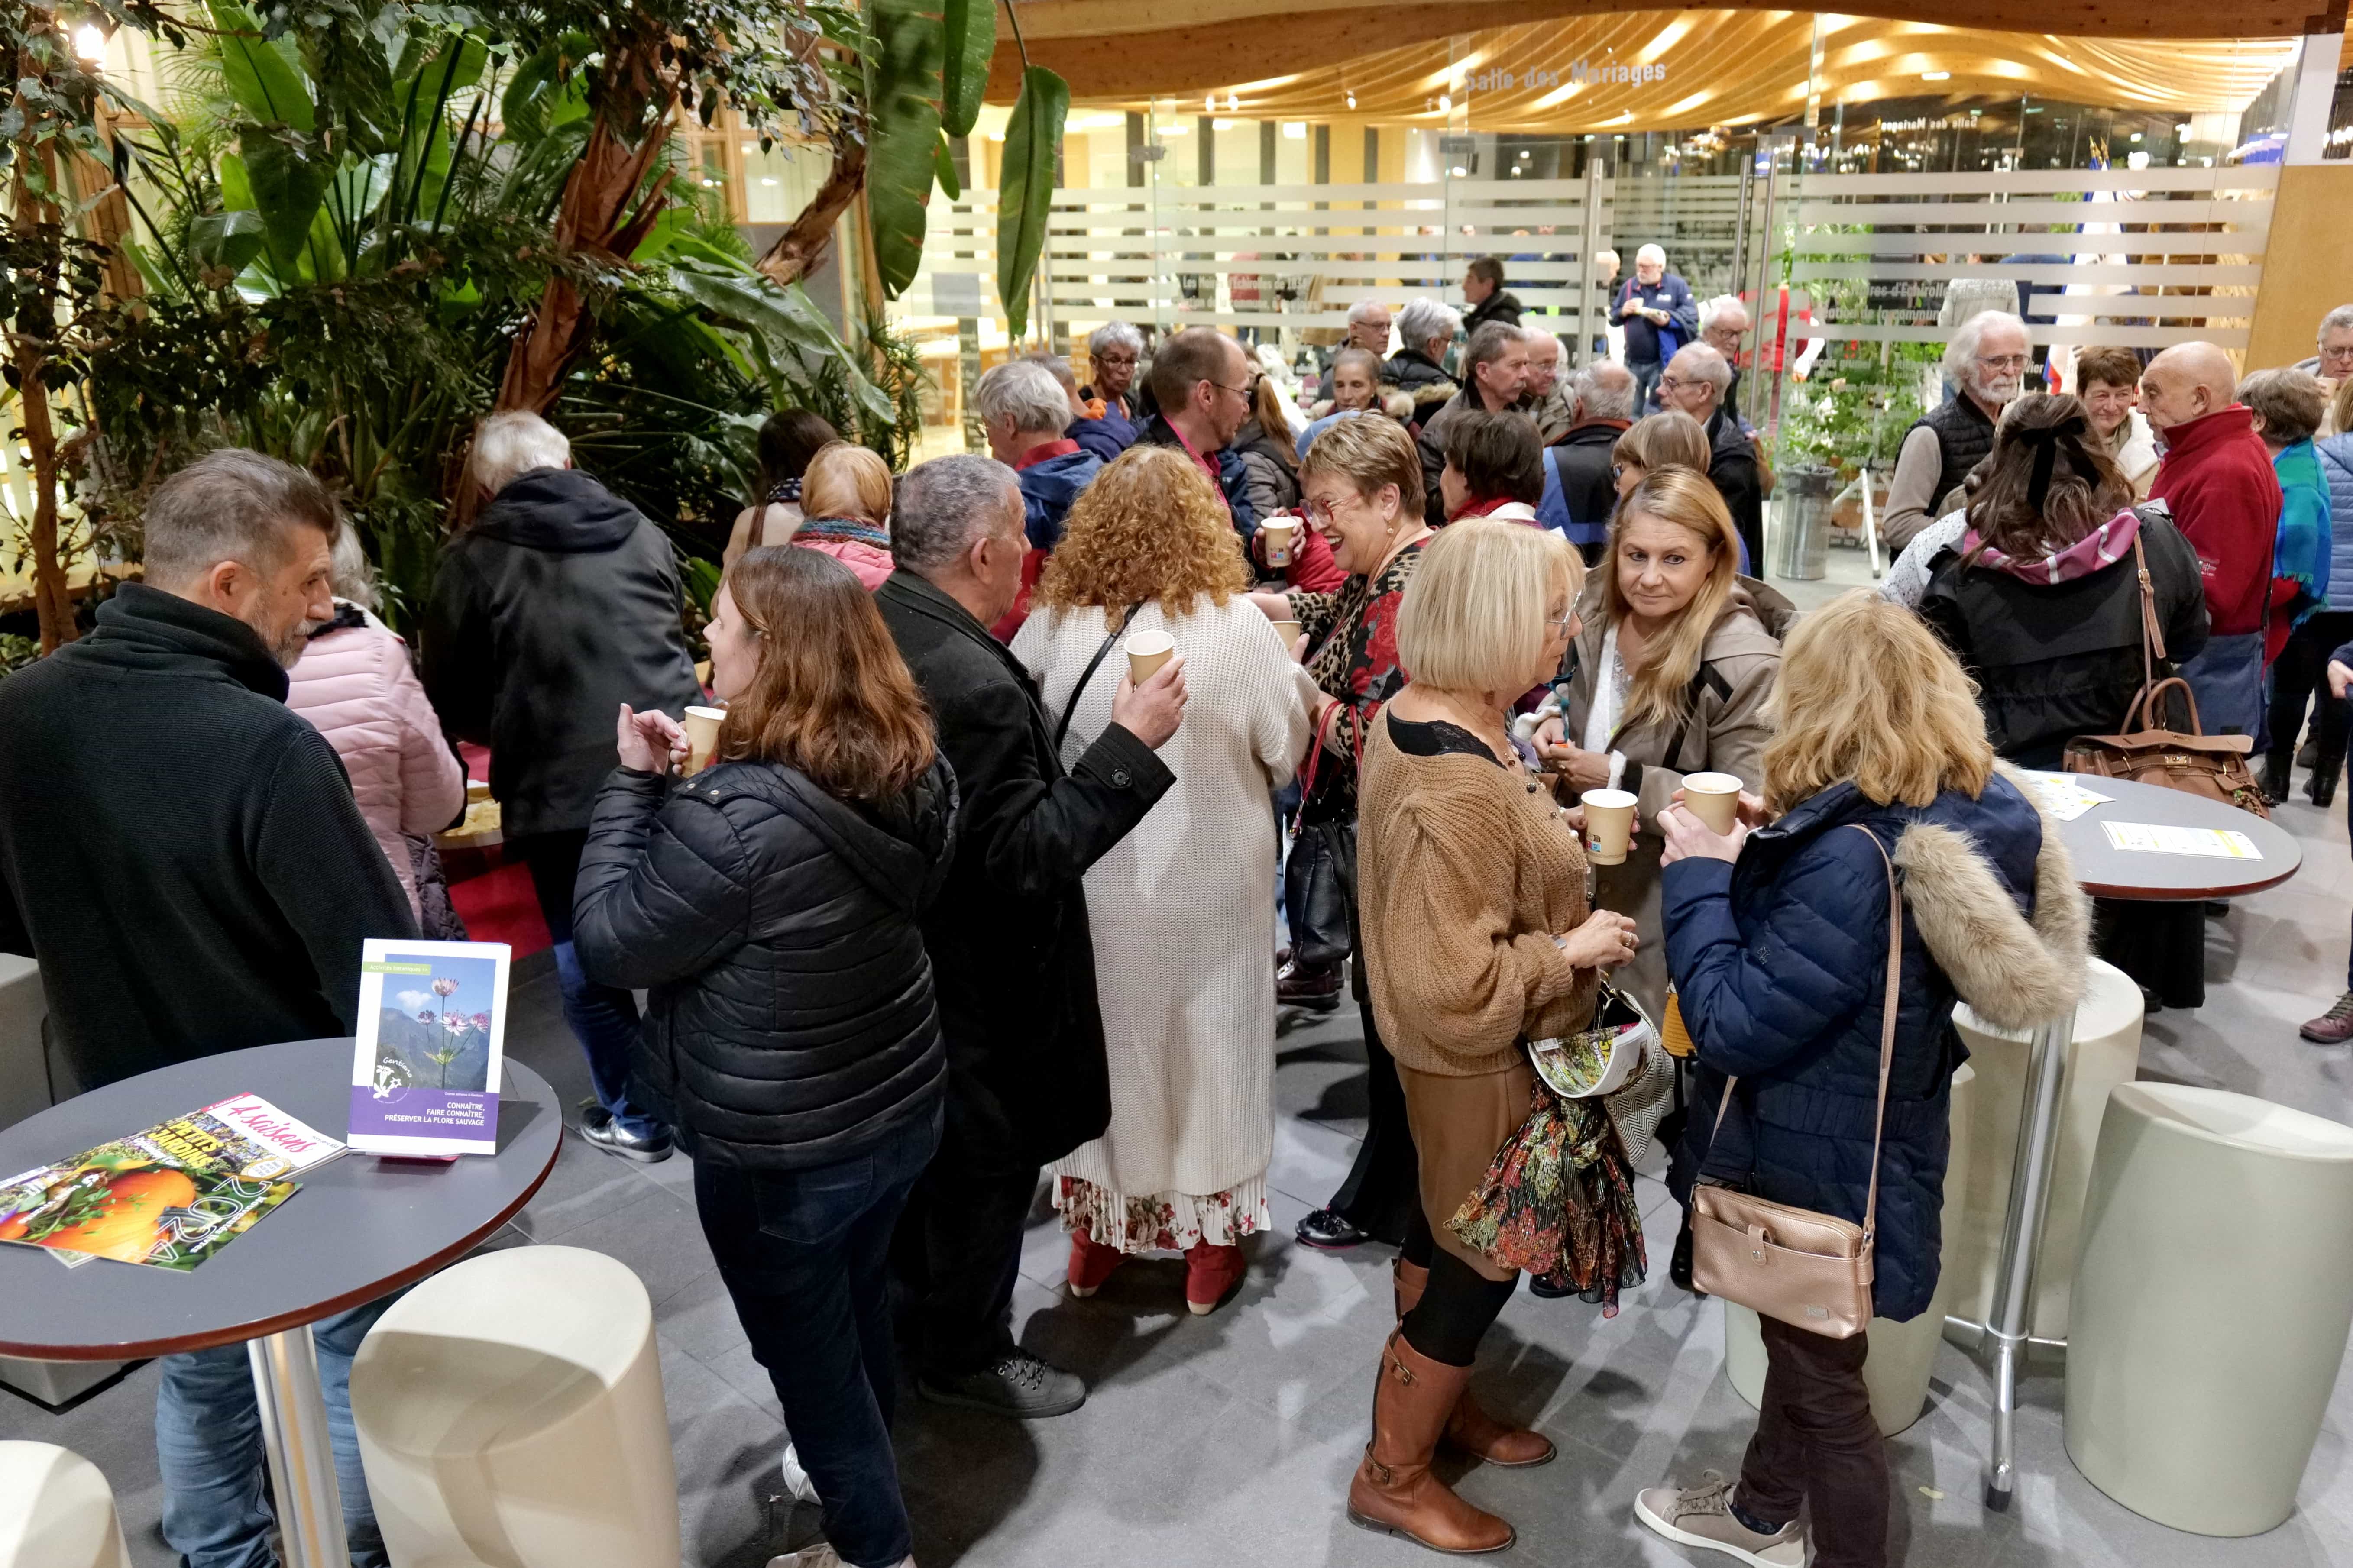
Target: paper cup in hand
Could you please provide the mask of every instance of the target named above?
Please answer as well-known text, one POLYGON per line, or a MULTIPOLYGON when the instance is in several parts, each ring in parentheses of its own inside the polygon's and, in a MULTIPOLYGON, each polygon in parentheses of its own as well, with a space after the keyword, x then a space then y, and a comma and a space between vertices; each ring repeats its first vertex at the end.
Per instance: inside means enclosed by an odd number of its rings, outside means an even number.
POLYGON ((1173 655, 1175 650, 1173 637, 1164 631, 1143 631, 1129 637, 1124 646, 1128 659, 1131 683, 1139 688, 1148 681, 1173 655))
POLYGON ((1581 799, 1586 819, 1588 860, 1598 865, 1621 865, 1627 858, 1637 799, 1633 794, 1620 790, 1602 789, 1585 792, 1581 799))
POLYGON ((1302 635, 1301 624, 1293 619, 1275 619, 1271 623, 1282 643, 1287 657, 1302 635))
POLYGON ((1736 825, 1741 781, 1727 773, 1708 772, 1685 774, 1683 786, 1684 808, 1717 835, 1729 835, 1736 825))
POLYGON ((1297 525, 1294 520, 1275 517, 1261 523, 1260 531, 1265 541, 1265 560, 1270 566, 1286 566, 1291 563, 1293 541, 1297 525))
POLYGON ((684 710, 683 725, 689 742, 689 753, 681 776, 690 776, 700 772, 710 764, 721 725, 726 715, 723 709, 691 705, 684 710))

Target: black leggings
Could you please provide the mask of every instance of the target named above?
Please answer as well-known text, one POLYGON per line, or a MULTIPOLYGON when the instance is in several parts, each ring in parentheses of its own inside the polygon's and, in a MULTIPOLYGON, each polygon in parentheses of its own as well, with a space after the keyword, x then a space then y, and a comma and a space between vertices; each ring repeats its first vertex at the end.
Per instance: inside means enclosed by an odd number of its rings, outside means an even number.
POLYGON ((2293 753, 2304 725, 2308 702, 2312 708, 2316 741, 2322 771, 2334 773, 2346 752, 2347 705, 2335 700, 2328 691, 2326 671, 2329 657, 2337 647, 2353 638, 2353 611, 2320 611, 2309 618, 2290 636, 2272 670, 2272 693, 2268 724, 2271 751, 2293 753))
POLYGON ((1450 1251, 1438 1247, 1423 1209, 1418 1203, 1410 1212, 1402 1255, 1405 1262, 1429 1269, 1428 1284, 1418 1304, 1407 1313, 1401 1328, 1413 1350, 1443 1364, 1460 1367, 1472 1364, 1479 1343, 1514 1291, 1519 1279, 1516 1272, 1503 1281, 1488 1280, 1450 1251))

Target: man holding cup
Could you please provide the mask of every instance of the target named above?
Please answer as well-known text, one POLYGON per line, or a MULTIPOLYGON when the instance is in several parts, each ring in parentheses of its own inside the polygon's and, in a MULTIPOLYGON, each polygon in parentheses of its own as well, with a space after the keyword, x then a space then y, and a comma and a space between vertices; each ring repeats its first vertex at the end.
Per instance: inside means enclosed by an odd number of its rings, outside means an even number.
POLYGON ((1016 1344, 1008 1321, 1023 1235, 1042 1166, 1103 1134, 1110 1121, 1109 1079, 1082 875, 1132 829, 1176 781, 1155 752, 1177 731, 1186 700, 1183 660, 1145 645, 1103 653, 1147 679, 1121 680, 1107 729, 1066 771, 1056 752, 1055 716, 1043 711, 1025 669, 987 630, 1014 605, 1026 546, 1023 501, 1012 471, 993 459, 959 454, 919 465, 900 482, 892 523, 897 570, 876 594, 876 605, 930 706, 960 794, 955 864, 923 924, 950 1066, 942 1146, 901 1222, 894 1258, 918 1302, 918 1392, 932 1401, 1025 1419, 1058 1415, 1084 1403, 1084 1383, 1016 1344))

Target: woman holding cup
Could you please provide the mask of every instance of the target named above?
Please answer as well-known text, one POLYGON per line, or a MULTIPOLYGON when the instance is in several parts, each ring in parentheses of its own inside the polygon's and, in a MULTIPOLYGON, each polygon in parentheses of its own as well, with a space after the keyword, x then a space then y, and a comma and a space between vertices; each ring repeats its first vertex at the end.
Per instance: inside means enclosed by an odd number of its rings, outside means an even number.
MULTIPOLYGON (((1361 804, 1360 918, 1373 1005, 1395 1059, 1419 1164, 1418 1190, 1395 1279, 1398 1323, 1381 1352, 1370 1441, 1348 1492, 1350 1521, 1454 1554, 1502 1551, 1514 1540, 1512 1526, 1460 1498, 1429 1468, 1439 1444, 1499 1467, 1535 1466, 1554 1457, 1549 1440, 1484 1414, 1467 1391, 1477 1346, 1514 1290, 1519 1274, 1470 1244, 1449 1225, 1540 1101, 1526 1042, 1569 1037, 1592 1020, 1601 971, 1626 963, 1638 947, 1631 920, 1588 908, 1577 820, 1556 805, 1507 733, 1511 703, 1557 663, 1576 628, 1580 559, 1557 533, 1480 518, 1455 523, 1430 545, 1400 608, 1396 640, 1413 678, 1372 720, 1366 741, 1361 804)), ((1574 1283, 1605 1307, 1642 1273, 1640 1215, 1620 1144, 1596 1100, 1550 1102, 1569 1132, 1548 1220, 1588 1238, 1574 1283)))
POLYGON ((1188 698, 1185 724, 1160 752, 1177 781, 1144 820, 1084 874, 1108 1064, 1112 1113, 1108 1131, 1054 1163, 1054 1203, 1071 1238, 1066 1276, 1073 1296, 1092 1296, 1127 1257, 1159 1249, 1184 1253, 1188 1309, 1208 1314, 1243 1283, 1242 1239, 1270 1225, 1265 1174, 1273 1152, 1274 977, 1264 957, 1275 942, 1269 888, 1276 867, 1276 835, 1265 797, 1289 780, 1307 742, 1310 682, 1262 614, 1245 599, 1250 580, 1222 503, 1200 470, 1176 448, 1139 446, 1107 466, 1075 504, 1010 651, 1032 675, 1067 763, 1077 759, 1109 725, 1121 675, 1140 685, 1170 658, 1182 659, 1188 698))
MULTIPOLYGON (((1301 468, 1303 509, 1346 576, 1337 592, 1254 595, 1269 620, 1297 622, 1314 687, 1313 766, 1303 782, 1297 857, 1313 833, 1341 873, 1356 962, 1351 983, 1362 1024, 1368 1070, 1368 1125, 1353 1166, 1328 1206, 1313 1211, 1297 1226, 1297 1237, 1303 1245, 1335 1250, 1374 1239, 1400 1242, 1417 1199, 1415 1156, 1395 1068, 1381 1040, 1367 989, 1355 905, 1356 778, 1363 738, 1382 703, 1403 683, 1397 647, 1398 607, 1432 531, 1425 521, 1422 469, 1414 439, 1394 420, 1360 418, 1332 425, 1311 444, 1301 468)), ((1277 995, 1283 1004, 1334 1008, 1340 993, 1340 964, 1313 967, 1293 960, 1278 976, 1277 995)), ((1295 930, 1303 910, 1289 911, 1295 930)))
POLYGON ((1596 855, 1596 903, 1634 917, 1645 946, 1620 982, 1655 1020, 1662 1016, 1668 977, 1661 952, 1658 815, 1682 792, 1727 828, 1737 791, 1757 784, 1771 726, 1766 711, 1780 664, 1778 637, 1795 613, 1788 602, 1763 584, 1737 576, 1738 536, 1728 510, 1704 474, 1676 466, 1650 470, 1619 504, 1605 556, 1581 598, 1582 624, 1555 681, 1560 712, 1536 729, 1536 750, 1567 799, 1610 789, 1633 795, 1642 826, 1620 861, 1596 855))

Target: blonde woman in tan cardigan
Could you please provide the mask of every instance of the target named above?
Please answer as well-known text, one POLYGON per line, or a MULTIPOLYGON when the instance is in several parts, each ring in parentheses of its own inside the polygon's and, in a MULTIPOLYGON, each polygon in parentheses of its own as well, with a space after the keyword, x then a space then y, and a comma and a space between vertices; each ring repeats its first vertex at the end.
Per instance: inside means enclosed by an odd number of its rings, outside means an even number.
POLYGON ((1463 1500, 1428 1468, 1440 1441, 1493 1465, 1535 1466, 1554 1457, 1549 1440, 1487 1416, 1466 1393, 1476 1346, 1515 1288, 1518 1275, 1466 1246, 1447 1225, 1528 1116, 1535 1080, 1522 1041, 1574 1033, 1592 1017, 1599 972, 1629 962, 1637 944, 1630 919, 1587 909, 1580 817, 1562 810, 1508 737, 1508 705, 1556 667, 1575 626, 1581 563, 1558 536, 1513 523, 1465 519, 1433 540, 1403 598, 1397 632, 1401 664, 1415 676, 1367 726, 1360 788, 1360 910, 1366 967, 1379 1029, 1396 1058, 1419 1164, 1420 1207, 1412 1215, 1397 1276, 1400 1325, 1383 1349, 1370 1443, 1348 1493, 1350 1521, 1451 1553, 1499 1551, 1515 1539, 1511 1525, 1463 1500))

